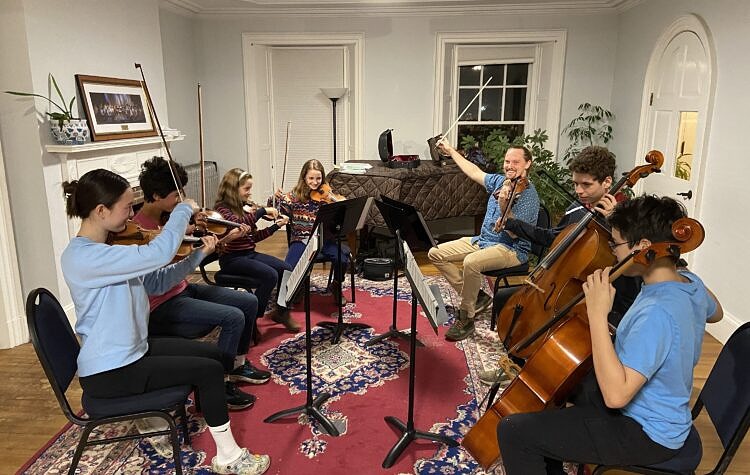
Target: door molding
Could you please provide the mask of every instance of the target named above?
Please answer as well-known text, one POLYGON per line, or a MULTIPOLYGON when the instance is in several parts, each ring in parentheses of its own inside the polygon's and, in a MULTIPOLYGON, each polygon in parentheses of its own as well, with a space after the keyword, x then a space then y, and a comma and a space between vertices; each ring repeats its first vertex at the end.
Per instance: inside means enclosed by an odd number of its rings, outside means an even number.
POLYGON ((2 147, 0 143, 0 297, 0 348, 10 348, 27 342, 29 338, 27 326, 25 320, 22 289, 20 283, 20 273, 17 258, 14 233, 12 223, 12 217, 9 205, 9 199, 2 147))
POLYGON ((345 46, 351 48, 353 56, 351 60, 351 82, 348 84, 352 107, 352 135, 351 150, 346 152, 341 161, 344 162, 346 156, 358 158, 362 156, 362 146, 364 142, 363 77, 364 57, 364 33, 243 33, 242 38, 245 99, 246 133, 248 155, 248 169, 254 177, 259 172, 257 160, 249 162, 250 156, 261 138, 257 136, 257 130, 255 122, 260 111, 258 111, 257 76, 259 72, 254 69, 255 61, 259 54, 265 55, 265 48, 273 46, 345 46))

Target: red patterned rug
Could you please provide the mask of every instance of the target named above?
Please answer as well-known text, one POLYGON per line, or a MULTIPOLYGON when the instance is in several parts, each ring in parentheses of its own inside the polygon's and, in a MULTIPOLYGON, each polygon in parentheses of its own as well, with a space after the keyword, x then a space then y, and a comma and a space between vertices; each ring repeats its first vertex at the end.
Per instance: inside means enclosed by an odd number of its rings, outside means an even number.
MULTIPOLYGON (((230 413, 232 429, 239 444, 255 452, 270 454, 272 462, 268 474, 310 473, 344 474, 356 469, 362 473, 417 474, 453 474, 484 473, 464 449, 422 440, 413 441, 390 469, 383 469, 380 464, 401 435, 384 422, 384 416, 394 416, 405 422, 407 417, 409 375, 408 340, 390 339, 369 347, 364 344, 374 335, 387 331, 392 321, 392 282, 378 282, 356 279, 356 304, 345 305, 344 320, 369 324, 372 328, 347 330, 337 345, 331 344, 332 330, 317 326, 313 327, 313 384, 316 394, 324 391, 333 395, 323 406, 323 411, 342 434, 338 437, 327 435, 303 416, 291 416, 269 424, 262 421, 272 413, 305 404, 304 332, 293 335, 266 318, 258 323, 264 339, 248 353, 253 364, 267 367, 274 375, 268 384, 245 386, 259 398, 252 409, 230 413)), ((441 326, 436 336, 425 317, 418 316, 418 338, 425 346, 417 349, 414 423, 417 430, 430 431, 459 440, 477 419, 477 401, 484 398, 488 388, 479 383, 477 373, 484 368, 491 368, 502 350, 495 333, 488 330, 488 317, 478 320, 476 336, 459 343, 449 343, 443 337, 449 326, 441 326)), ((79 466, 80 473, 169 473, 174 470, 171 461, 158 455, 148 441, 113 443, 86 450, 79 466)), ((28 474, 65 473, 80 433, 80 428, 67 426, 18 472, 28 474)), ((209 474, 211 459, 216 453, 202 417, 191 415, 192 452, 183 446, 182 459, 190 474, 209 474)), ((317 274, 312 281, 312 324, 336 320, 337 310, 329 293, 323 293, 327 277, 317 274)), ((398 328, 409 327, 411 311, 410 294, 405 278, 399 281, 398 328)), ((443 279, 429 277, 429 281, 438 285, 452 318, 456 295, 443 279)), ((129 422, 108 427, 108 435, 136 430, 129 422)), ((292 314, 300 322, 304 322, 304 312, 296 309, 292 314)), ((503 474, 502 466, 497 466, 491 472, 503 474)))

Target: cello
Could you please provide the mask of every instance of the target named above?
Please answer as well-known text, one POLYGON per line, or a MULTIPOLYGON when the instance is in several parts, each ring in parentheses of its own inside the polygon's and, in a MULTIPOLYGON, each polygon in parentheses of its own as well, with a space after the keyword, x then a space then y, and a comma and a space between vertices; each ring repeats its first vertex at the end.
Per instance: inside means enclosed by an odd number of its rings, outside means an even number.
MULTIPOLYGON (((549 252, 529 276, 521 289, 510 297, 498 316, 498 334, 509 355, 522 359, 528 358, 540 345, 543 339, 537 339, 521 349, 519 343, 540 328, 545 320, 561 310, 563 304, 572 300, 581 290, 584 279, 595 270, 613 265, 615 261, 607 244, 610 236, 609 230, 594 219, 594 213, 589 213, 576 224, 568 227, 556 237, 549 252)), ((638 166, 624 175, 611 189, 610 193, 616 193, 625 186, 632 187, 640 179, 659 172, 664 160, 662 153, 653 149, 646 156, 647 165, 638 166)))
MULTIPOLYGON (((582 292, 565 305, 564 309, 547 320, 538 331, 526 338, 531 341, 552 328, 549 335, 527 361, 518 375, 503 392, 496 402, 479 419, 462 440, 462 444, 477 461, 486 469, 501 456, 497 436, 497 427, 503 418, 511 414, 536 412, 552 407, 559 407, 563 405, 573 390, 593 366, 591 340, 584 296, 582 292)), ((678 258, 681 254, 695 250, 703 241, 706 232, 699 222, 691 218, 680 218, 672 224, 673 242, 660 242, 634 252, 612 269, 610 276, 610 283, 624 273, 631 264, 638 264, 648 267, 657 259, 664 257, 678 258)))

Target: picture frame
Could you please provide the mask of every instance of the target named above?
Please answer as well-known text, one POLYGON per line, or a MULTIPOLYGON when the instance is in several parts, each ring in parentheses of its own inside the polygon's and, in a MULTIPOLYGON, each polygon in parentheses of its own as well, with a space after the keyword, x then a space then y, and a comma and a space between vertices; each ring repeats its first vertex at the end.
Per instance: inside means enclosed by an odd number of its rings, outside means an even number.
POLYGON ((140 81, 134 80, 76 74, 76 81, 93 141, 99 141, 156 136, 157 132, 149 105, 146 92, 140 81))

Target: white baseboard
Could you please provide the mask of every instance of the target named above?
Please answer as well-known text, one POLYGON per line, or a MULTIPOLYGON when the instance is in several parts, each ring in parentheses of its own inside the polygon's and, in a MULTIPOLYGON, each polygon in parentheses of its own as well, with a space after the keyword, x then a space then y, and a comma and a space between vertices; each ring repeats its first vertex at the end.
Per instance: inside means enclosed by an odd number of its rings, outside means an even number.
POLYGON ((29 336, 25 315, 22 314, 9 319, 6 321, 7 327, 7 341, 3 341, 0 347, 4 349, 11 348, 29 342, 29 336))
POLYGON ((718 340, 723 344, 727 341, 732 334, 745 322, 733 315, 725 311, 722 320, 716 323, 708 324, 706 328, 708 333, 718 340))

